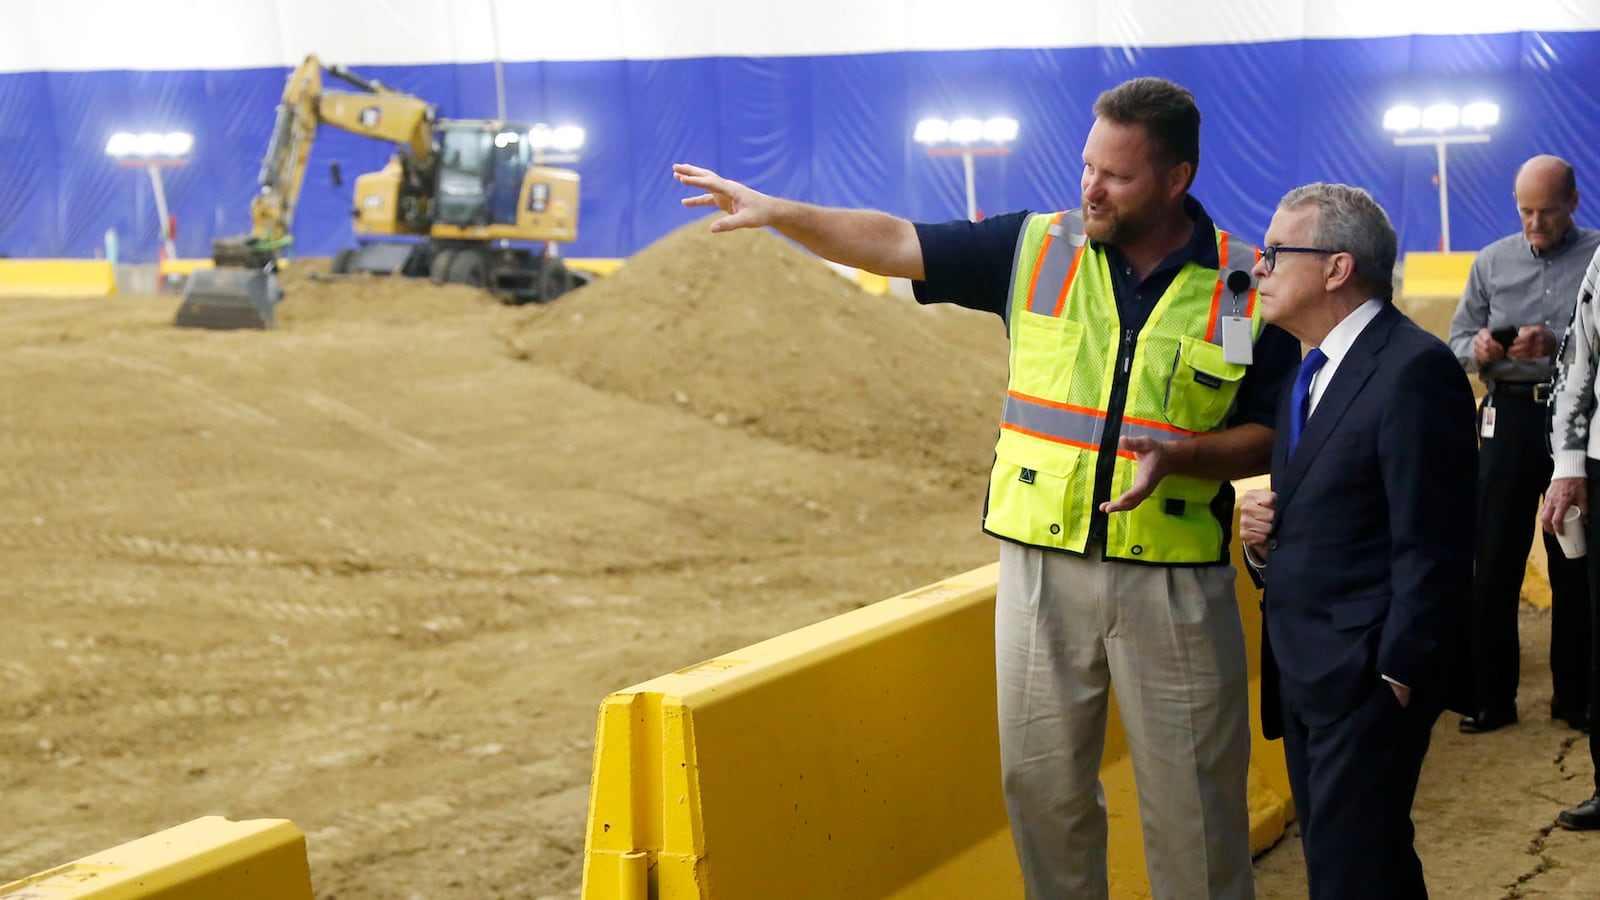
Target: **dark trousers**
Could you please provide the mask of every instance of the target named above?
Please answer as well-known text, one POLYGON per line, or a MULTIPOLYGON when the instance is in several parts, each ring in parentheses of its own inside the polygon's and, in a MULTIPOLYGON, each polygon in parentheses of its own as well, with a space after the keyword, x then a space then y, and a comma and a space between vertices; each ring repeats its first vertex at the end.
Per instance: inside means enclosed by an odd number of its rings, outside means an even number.
POLYGON ((1296 813, 1301 830, 1311 900, 1425 900, 1427 894, 1420 860, 1415 851, 1411 810, 1423 760, 1441 707, 1413 694, 1412 703, 1402 708, 1388 683, 1374 676, 1364 701, 1343 718, 1327 726, 1311 727, 1299 718, 1291 702, 1282 699, 1285 756, 1296 813))
MULTIPOLYGON (((1600 472, 1600 461, 1591 458, 1586 460, 1587 490, 1589 499, 1589 513, 1585 521, 1585 542, 1589 551, 1586 556, 1589 583, 1593 588, 1590 593, 1590 629, 1587 636, 1590 642, 1591 660, 1595 662, 1589 672, 1590 697, 1600 697, 1600 542, 1600 516, 1600 472)), ((1600 797, 1600 729, 1594 728, 1595 723, 1591 717, 1589 749, 1595 773, 1596 795, 1600 797)))
MULTIPOLYGON (((1480 412, 1480 424, 1490 402, 1496 414, 1493 437, 1480 437, 1478 493, 1479 498, 1475 577, 1471 600, 1472 651, 1479 708, 1509 709, 1515 706, 1520 662, 1517 612, 1540 499, 1551 478, 1552 464, 1546 440, 1548 425, 1546 408, 1527 390, 1497 389, 1480 412)), ((1554 536, 1544 535, 1552 600, 1552 620, 1549 656, 1556 703, 1575 714, 1587 711, 1590 700, 1590 611, 1585 560, 1567 560, 1554 536)))

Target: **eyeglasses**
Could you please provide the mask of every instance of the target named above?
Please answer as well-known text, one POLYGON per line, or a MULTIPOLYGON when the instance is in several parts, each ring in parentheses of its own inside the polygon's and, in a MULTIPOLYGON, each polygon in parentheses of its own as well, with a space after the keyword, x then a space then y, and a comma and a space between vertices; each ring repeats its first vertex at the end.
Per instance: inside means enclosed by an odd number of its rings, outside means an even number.
POLYGON ((1267 272, 1271 273, 1275 271, 1277 256, 1282 253, 1300 253, 1330 255, 1345 252, 1339 250, 1320 248, 1288 246, 1267 246, 1262 249, 1262 258, 1265 263, 1267 272))

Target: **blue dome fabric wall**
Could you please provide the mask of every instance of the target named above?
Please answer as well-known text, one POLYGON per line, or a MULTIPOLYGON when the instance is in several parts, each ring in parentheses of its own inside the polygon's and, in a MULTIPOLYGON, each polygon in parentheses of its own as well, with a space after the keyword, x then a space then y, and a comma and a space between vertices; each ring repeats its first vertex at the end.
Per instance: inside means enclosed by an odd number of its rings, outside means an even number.
MULTIPOLYGON (((634 32, 626 55, 527 61, 502 50, 507 117, 586 127, 579 241, 563 250, 569 256, 626 256, 699 214, 679 205, 684 192, 668 175, 673 161, 699 162, 765 191, 832 205, 878 208, 923 221, 960 217, 966 208, 960 159, 929 156, 909 139, 915 122, 928 115, 1012 115, 1022 126, 1011 154, 976 160, 977 202, 984 212, 1076 206, 1081 148, 1097 93, 1129 77, 1159 74, 1194 91, 1204 115, 1202 161, 1195 192, 1224 227, 1258 240, 1279 197, 1292 186, 1320 179, 1368 187, 1394 218, 1405 250, 1436 249, 1440 228, 1432 149, 1396 147, 1381 127, 1382 112, 1396 102, 1496 100, 1503 111, 1490 143, 1450 148, 1450 219, 1453 249, 1473 249, 1517 228, 1510 183, 1517 164, 1534 153, 1555 152, 1576 164, 1581 191, 1600 199, 1600 12, 1550 0, 1582 27, 1576 29, 1332 37, 1306 33, 1269 39, 1242 29, 1232 40, 1182 44, 1182 37, 1069 46, 1025 46, 1035 32, 1022 17, 1007 29, 1012 46, 936 46, 841 53, 811 45, 790 54, 768 28, 745 53, 725 34, 716 54, 674 55, 666 42, 654 58, 634 32)), ((496 110, 495 66, 481 59, 396 62, 376 53, 365 59, 334 56, 311 35, 270 40, 280 64, 225 69, 206 59, 188 68, 165 68, 176 45, 151 47, 119 69, 45 65, 0 73, 0 253, 16 257, 89 257, 101 253, 106 230, 116 229, 123 261, 153 261, 158 245, 152 188, 143 171, 117 168, 102 150, 114 131, 185 130, 197 136, 191 164, 164 174, 181 256, 208 257, 211 238, 249 230, 248 206, 285 77, 298 57, 310 51, 435 103, 444 117, 494 117, 496 110)), ((379 142, 323 128, 314 149, 296 220, 295 251, 326 256, 353 244, 348 212, 354 175, 381 167, 391 150, 379 142), (334 186, 328 165, 338 161, 345 185, 334 186)), ((861 46, 860 30, 839 26, 843 49, 861 46)), ((639 3, 611 0, 618 22, 639 3)), ((1037 9, 1039 4, 999 2, 993 8, 1037 9)), ((407 26, 407 41, 426 43, 428 36, 407 26)), ((1579 222, 1594 226, 1600 218, 1584 207, 1579 222)), ((679 41, 682 23, 662 31, 679 41)))

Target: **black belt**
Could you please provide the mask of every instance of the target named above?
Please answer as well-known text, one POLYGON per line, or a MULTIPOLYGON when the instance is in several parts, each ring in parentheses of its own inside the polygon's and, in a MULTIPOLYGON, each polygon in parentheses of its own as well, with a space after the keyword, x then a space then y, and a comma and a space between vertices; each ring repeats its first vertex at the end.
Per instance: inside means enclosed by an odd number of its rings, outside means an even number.
POLYGON ((1545 382, 1496 382, 1493 392, 1496 396, 1511 396, 1531 398, 1535 403, 1546 403, 1549 397, 1550 385, 1545 382))

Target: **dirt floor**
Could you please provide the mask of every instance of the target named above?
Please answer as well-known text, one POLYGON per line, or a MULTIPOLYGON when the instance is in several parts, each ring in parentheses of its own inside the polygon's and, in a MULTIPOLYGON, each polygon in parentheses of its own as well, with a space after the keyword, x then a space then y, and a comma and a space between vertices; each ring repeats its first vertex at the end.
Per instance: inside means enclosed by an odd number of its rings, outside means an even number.
MULTIPOLYGON (((546 307, 509 308, 464 288, 375 279, 317 281, 311 260, 291 273, 277 331, 230 333, 172 328, 176 297, 0 301, 0 732, 0 883, 205 815, 290 818, 306 833, 318 898, 577 897, 596 707, 609 691, 993 560, 976 522, 1004 378, 1004 335, 993 317, 870 296, 770 234, 707 235, 697 223, 644 251, 616 274, 546 307)), ((1550 830, 1556 811, 1588 794, 1589 764, 1581 741, 1547 721, 1546 616, 1527 610, 1522 725, 1469 739, 1442 722, 1418 807, 1419 841, 1437 897, 1594 897, 1600 890, 1600 838, 1550 830)), ((1304 896, 1297 842, 1289 839, 1258 863, 1261 897, 1304 896)))

